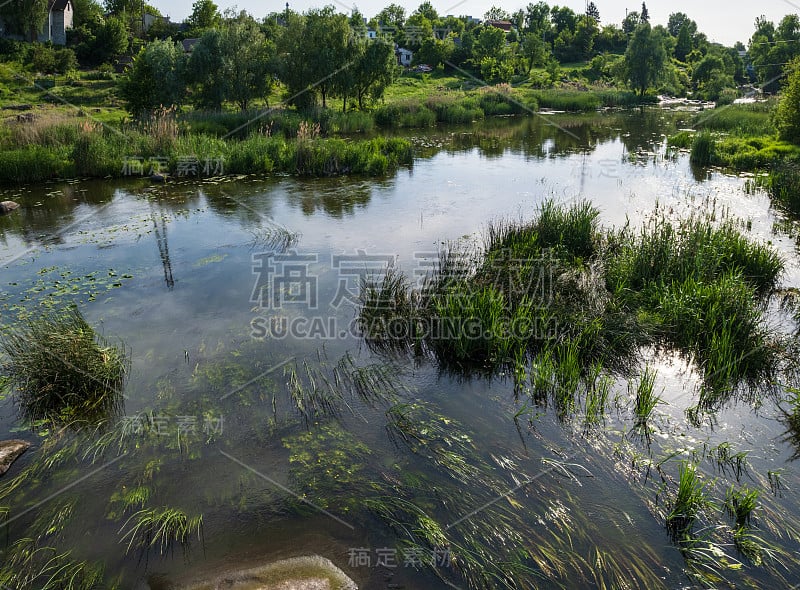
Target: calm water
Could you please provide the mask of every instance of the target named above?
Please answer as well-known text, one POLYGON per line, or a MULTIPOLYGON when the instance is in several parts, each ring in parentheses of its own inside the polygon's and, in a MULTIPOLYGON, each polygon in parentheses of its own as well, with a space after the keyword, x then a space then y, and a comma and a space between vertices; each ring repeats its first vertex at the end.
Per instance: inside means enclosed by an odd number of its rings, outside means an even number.
MULTIPOLYGON (((629 434, 631 422, 624 379, 615 384, 613 408, 604 426, 586 434, 579 418, 565 423, 545 407, 513 421, 521 406, 508 379, 467 379, 441 374, 432 363, 373 355, 350 328, 360 276, 392 262, 413 275, 423 273, 443 242, 476 239, 489 219, 530 217, 546 197, 568 202, 587 198, 600 208, 604 225, 636 224, 658 207, 675 215, 709 209, 750 221, 753 236, 771 241, 787 260, 785 286, 800 287, 796 242, 765 196, 744 193, 744 178, 692 169, 685 154, 667 155, 665 135, 685 125, 686 114, 649 110, 596 116, 555 115, 549 120, 496 120, 468 129, 447 129, 413 136, 421 156, 412 167, 384 180, 255 178, 179 182, 165 187, 144 182, 72 182, 0 192, 0 198, 20 201, 22 210, 0 220, 0 314, 7 327, 23 312, 74 302, 111 342, 123 341, 133 360, 117 438, 101 452, 93 445, 102 433, 85 438, 66 432, 57 441, 23 426, 10 397, 0 405, 0 434, 35 443, 4 480, 67 447, 65 457, 12 495, 7 542, 31 535, 60 507, 72 507, 71 518, 60 533, 43 537, 42 544, 72 551, 71 559, 105 562, 107 576, 126 589, 147 580, 153 587, 312 552, 328 557, 365 588, 442 588, 445 583, 428 571, 416 572, 397 554, 398 567, 375 566, 379 552, 396 548, 404 533, 366 508, 366 499, 388 496, 412 498, 443 526, 487 522, 498 538, 476 524, 474 534, 489 546, 553 547, 519 586, 549 586, 540 573, 550 571, 564 587, 593 587, 598 554, 617 563, 631 587, 688 587, 684 557, 664 530, 662 475, 641 465, 675 455, 663 468, 674 477, 680 456, 702 458, 710 447, 729 441, 733 452, 747 450, 749 467, 740 480, 762 491, 758 534, 796 558, 800 549, 799 470, 775 404, 732 403, 699 428, 688 423, 683 412, 697 400, 697 376, 683 359, 651 353, 663 398, 651 443, 629 434), (308 389, 336 379, 334 368, 344 357, 360 368, 392 370, 377 393, 396 392, 398 402, 425 402, 435 419, 466 438, 470 460, 492 475, 493 485, 448 480, 426 451, 390 435, 385 412, 390 402, 347 395, 336 420, 318 416, 307 424, 288 405, 292 368, 308 389), (165 556, 129 551, 121 530, 133 509, 122 514, 118 499, 139 486, 151 490, 146 507, 171 506, 203 517, 203 540, 165 556), (492 511, 501 509, 519 514, 504 534, 492 511), (294 235, 280 254, 269 255, 283 231, 294 235), (780 489, 771 490, 768 472, 780 472, 780 489), (356 565, 352 555, 367 552, 371 564, 356 565), (297 494, 316 506, 297 503, 297 494)), ((735 581, 777 585, 800 583, 794 562, 758 569, 729 546, 722 548, 745 565, 724 575, 735 581)), ((735 478, 704 458, 700 463, 718 502, 735 478)), ((776 309, 770 319, 787 332, 795 328, 776 309)), ((466 588, 445 562, 438 568, 443 577, 466 588)))

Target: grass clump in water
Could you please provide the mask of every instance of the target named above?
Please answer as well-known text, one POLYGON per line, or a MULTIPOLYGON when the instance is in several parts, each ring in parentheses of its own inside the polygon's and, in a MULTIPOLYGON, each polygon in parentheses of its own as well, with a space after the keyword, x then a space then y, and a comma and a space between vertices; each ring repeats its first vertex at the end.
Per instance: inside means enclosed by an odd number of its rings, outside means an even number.
POLYGON ((708 166, 712 164, 714 160, 715 139, 710 132, 701 132, 694 137, 691 147, 690 162, 698 166, 708 166))
POLYGON ((706 492, 707 483, 703 481, 698 473, 696 464, 683 462, 680 467, 677 493, 672 500, 666 519, 667 528, 675 539, 690 536, 691 530, 697 518, 707 509, 713 506, 706 492))
POLYGON ((654 388, 657 372, 649 366, 646 366, 644 371, 641 375, 636 383, 635 388, 629 383, 629 389, 634 395, 634 414, 636 419, 637 425, 646 425, 657 405, 664 402, 658 395, 654 393, 654 388))
POLYGON ((725 509, 729 516, 734 519, 737 527, 743 527, 749 525, 753 514, 758 504, 759 492, 744 485, 738 490, 732 486, 726 491, 725 509))
POLYGON ((196 534, 199 540, 202 540, 203 520, 202 515, 190 517, 180 510, 167 507, 153 509, 143 509, 131 515, 120 530, 122 543, 127 541, 126 554, 135 548, 147 551, 154 547, 158 548, 159 555, 163 556, 168 551, 173 551, 175 542, 179 544, 185 553, 190 547, 192 535, 196 534))
POLYGON ((5 333, 0 348, 9 358, 5 370, 17 395, 17 402, 24 416, 31 420, 47 420, 60 423, 75 423, 96 422, 119 410, 121 402, 121 392, 127 372, 127 359, 123 349, 109 345, 85 320, 79 311, 74 307, 64 312, 47 315, 29 320, 27 324, 5 333))

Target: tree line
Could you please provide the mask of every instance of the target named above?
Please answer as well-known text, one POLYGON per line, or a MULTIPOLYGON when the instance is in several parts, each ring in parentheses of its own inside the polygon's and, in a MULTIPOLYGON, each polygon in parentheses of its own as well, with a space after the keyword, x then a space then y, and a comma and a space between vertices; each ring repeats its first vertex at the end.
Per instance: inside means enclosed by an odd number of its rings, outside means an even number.
MULTIPOLYGON (((367 21, 355 8, 348 16, 329 6, 301 14, 290 10, 274 12, 259 20, 244 12, 220 11, 212 0, 197 0, 183 27, 159 18, 145 31, 143 13, 158 15, 157 9, 137 0, 105 0, 103 8, 94 0, 75 0, 75 28, 69 32, 68 43, 82 65, 98 65, 126 52, 136 57, 122 84, 124 98, 133 113, 160 105, 190 103, 197 108, 218 109, 227 102, 247 109, 254 100, 267 100, 275 84, 282 85, 290 102, 302 108, 340 98, 345 109, 351 104, 360 108, 379 98, 398 74, 394 47, 412 49, 415 63, 442 69, 460 70, 490 83, 529 81, 533 86, 548 87, 562 80, 566 63, 590 62, 582 74, 590 84, 626 85, 642 95, 650 91, 713 100, 732 99, 738 86, 756 82, 769 92, 778 91, 785 66, 800 54, 800 18, 788 15, 777 25, 759 16, 747 49, 741 42, 731 47, 711 42, 686 13, 673 12, 665 25, 652 24, 645 1, 620 23, 604 23, 599 6, 591 1, 583 13, 541 1, 511 13, 494 5, 480 19, 439 15, 430 2, 424 2, 408 15, 403 7, 392 2, 367 21), (190 56, 176 42, 187 38, 198 39, 190 56), (370 41, 368 28, 378 37, 370 41)), ((0 15, 19 30, 31 29, 47 0, 34 0, 0 6, 0 15)), ((38 64, 56 63, 54 69, 70 67, 73 62, 64 54, 52 57, 39 50, 38 64)))

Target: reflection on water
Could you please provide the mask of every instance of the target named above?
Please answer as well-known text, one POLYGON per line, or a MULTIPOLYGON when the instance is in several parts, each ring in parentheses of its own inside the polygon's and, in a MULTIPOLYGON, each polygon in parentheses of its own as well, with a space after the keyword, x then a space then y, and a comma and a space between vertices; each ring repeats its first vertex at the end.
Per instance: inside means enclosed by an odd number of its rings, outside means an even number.
MULTIPOLYGON (((359 274, 343 275, 334 265, 334 257, 363 253, 391 260, 417 278, 444 240, 474 239, 489 218, 529 216, 544 198, 593 200, 607 225, 637 223, 657 206, 675 215, 700 209, 726 211, 749 221, 754 236, 771 241, 787 259, 786 286, 800 283, 794 240, 773 230, 775 217, 765 196, 744 194, 741 179, 691 167, 686 156, 665 154, 665 135, 684 125, 687 114, 645 109, 629 112, 490 120, 472 127, 401 133, 413 137, 420 156, 412 169, 380 181, 356 179, 230 178, 152 186, 144 182, 69 182, 1 193, 23 205, 15 214, 0 219, 0 314, 6 327, 23 313, 77 302, 89 322, 132 348, 132 368, 125 401, 126 416, 107 431, 38 439, 26 430, 13 434, 40 443, 18 461, 1 483, 19 481, 10 493, 0 492, 0 507, 9 506, 8 540, 40 534, 39 545, 73 550, 68 559, 104 562, 109 579, 119 576, 125 588, 145 579, 180 580, 314 552, 330 559, 363 587, 441 588, 439 575, 458 583, 463 576, 479 586, 481 570, 547 587, 549 578, 569 588, 628 582, 633 588, 687 586, 684 557, 663 528, 665 488, 674 485, 675 460, 695 457, 721 497, 732 480, 709 459, 722 442, 748 454, 750 484, 763 491, 759 533, 790 553, 798 550, 798 469, 777 408, 769 401, 758 410, 732 403, 717 414, 715 426, 689 424, 684 414, 696 393, 683 359, 654 358, 664 397, 652 442, 628 436, 625 411, 611 414, 603 426, 587 433, 581 424, 562 423, 549 408, 519 408, 508 379, 467 379, 444 374, 429 363, 401 356, 392 360, 392 374, 376 372, 388 359, 371 355, 358 337, 343 330, 355 316, 349 295, 359 274), (203 514, 203 537, 191 539, 185 561, 179 543, 167 555, 127 553, 118 533, 126 520, 144 508, 173 507, 188 517, 203 514), (317 309, 292 304, 289 296, 280 309, 266 308, 253 294, 265 254, 278 251, 307 257, 293 270, 317 281, 317 309), (463 561, 432 570, 376 564, 378 550, 429 546, 447 544, 463 561), (287 321, 317 317, 326 321, 307 338, 252 338, 253 318, 287 321), (90 472, 92 476, 46 503, 47 511, 22 512, 90 472), (367 549, 371 563, 351 561, 353 548, 367 549), (527 560, 512 554, 517 545, 529 549, 527 560), (490 501, 488 509, 449 527, 490 501), (770 493, 777 477, 782 493, 770 493)), ((727 546, 726 554, 746 564, 724 575, 752 585, 798 584, 796 569, 759 568, 727 546)), ((4 434, 21 426, 6 396, 0 421, 4 434)), ((621 379, 611 393, 624 407, 628 385, 621 379)))

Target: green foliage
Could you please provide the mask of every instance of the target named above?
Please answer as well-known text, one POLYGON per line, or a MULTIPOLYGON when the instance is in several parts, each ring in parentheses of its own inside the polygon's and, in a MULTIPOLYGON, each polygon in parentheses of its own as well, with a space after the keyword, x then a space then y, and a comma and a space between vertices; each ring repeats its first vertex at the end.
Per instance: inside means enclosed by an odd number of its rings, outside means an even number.
POLYGON ((691 150, 690 161, 697 166, 710 166, 714 160, 715 144, 715 140, 712 134, 708 132, 702 132, 695 135, 692 143, 691 150))
POLYGON ((127 542, 126 553, 136 549, 147 552, 152 548, 156 548, 161 556, 174 549, 174 544, 178 543, 185 554, 191 545, 191 536, 196 534, 199 540, 202 540, 203 522, 203 515, 188 517, 182 510, 166 507, 153 509, 143 509, 130 516, 120 529, 122 543, 127 542))
POLYGON ((787 66, 788 80, 775 113, 775 121, 780 137, 795 144, 800 144, 800 56, 787 66))
POLYGON ((677 492, 671 501, 670 510, 666 518, 667 528, 676 539, 688 536, 697 518, 707 509, 713 506, 707 495, 706 489, 707 483, 702 481, 695 464, 683 462, 680 468, 677 492))
POLYGON ((644 371, 640 376, 634 387, 629 383, 629 390, 634 394, 634 414, 638 424, 643 425, 647 423, 657 405, 664 402, 658 395, 654 393, 654 387, 656 375, 656 370, 647 365, 644 371))
POLYGON ((5 368, 17 395, 17 402, 25 416, 32 420, 47 420, 60 423, 91 422, 107 418, 118 406, 127 369, 125 354, 120 348, 108 346, 85 321, 76 308, 63 312, 42 315, 6 333, 0 343, 0 347, 10 360, 5 368))
POLYGON ((120 94, 125 102, 127 111, 138 117, 160 107, 168 107, 181 104, 185 96, 184 72, 186 60, 181 43, 175 43, 169 40, 156 40, 146 45, 138 54, 120 81, 120 94))
POLYGON ((649 24, 645 22, 637 26, 629 43, 625 55, 625 63, 627 75, 627 79, 632 87, 642 95, 660 79, 663 75, 667 57, 662 37, 657 31, 652 30, 649 24))

